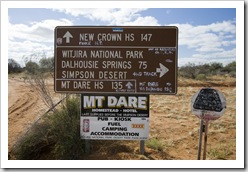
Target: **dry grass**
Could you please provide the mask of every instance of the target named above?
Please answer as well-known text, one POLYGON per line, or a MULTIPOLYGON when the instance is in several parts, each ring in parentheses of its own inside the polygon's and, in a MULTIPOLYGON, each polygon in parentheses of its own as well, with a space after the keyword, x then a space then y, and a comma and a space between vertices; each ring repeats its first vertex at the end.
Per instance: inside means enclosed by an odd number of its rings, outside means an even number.
MULTIPOLYGON (((150 120, 149 137, 150 139, 145 142, 145 155, 140 154, 140 141, 111 141, 107 140, 91 141, 91 153, 86 157, 82 157, 82 159, 105 160, 105 159, 120 160, 124 159, 127 160, 196 160, 197 157, 200 120, 192 114, 191 107, 191 99, 194 94, 203 87, 212 87, 219 90, 225 95, 227 103, 227 108, 224 115, 220 118, 214 121, 210 121, 209 128, 207 150, 207 159, 219 159, 236 160, 236 82, 235 78, 215 76, 204 81, 199 81, 182 78, 179 78, 178 87, 178 93, 175 95, 150 95, 150 120)), ((52 90, 53 85, 50 85, 52 90)))

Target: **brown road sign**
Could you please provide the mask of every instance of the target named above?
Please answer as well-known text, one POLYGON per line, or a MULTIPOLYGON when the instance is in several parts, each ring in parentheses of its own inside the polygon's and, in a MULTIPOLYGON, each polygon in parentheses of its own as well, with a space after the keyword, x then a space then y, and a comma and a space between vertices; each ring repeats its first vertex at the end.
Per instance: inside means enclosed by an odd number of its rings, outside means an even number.
POLYGON ((60 26, 55 28, 55 92, 66 93, 128 93, 151 94, 176 94, 177 90, 177 73, 178 31, 177 27, 88 27, 81 27, 77 26, 73 27, 60 26))

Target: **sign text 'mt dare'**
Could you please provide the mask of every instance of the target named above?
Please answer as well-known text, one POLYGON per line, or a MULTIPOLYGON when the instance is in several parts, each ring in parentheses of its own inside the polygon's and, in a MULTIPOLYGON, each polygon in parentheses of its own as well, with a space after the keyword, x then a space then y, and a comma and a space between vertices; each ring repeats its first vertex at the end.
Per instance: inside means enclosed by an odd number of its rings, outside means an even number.
POLYGON ((102 108, 104 102, 107 101, 107 106, 109 108, 122 108, 120 107, 127 108, 133 108, 138 109, 147 110, 147 107, 148 97, 144 96, 143 97, 141 96, 138 97, 134 96, 129 96, 127 99, 126 96, 121 96, 118 98, 115 96, 109 96, 108 95, 107 100, 105 96, 84 96, 83 99, 83 105, 84 109, 93 108, 102 108))

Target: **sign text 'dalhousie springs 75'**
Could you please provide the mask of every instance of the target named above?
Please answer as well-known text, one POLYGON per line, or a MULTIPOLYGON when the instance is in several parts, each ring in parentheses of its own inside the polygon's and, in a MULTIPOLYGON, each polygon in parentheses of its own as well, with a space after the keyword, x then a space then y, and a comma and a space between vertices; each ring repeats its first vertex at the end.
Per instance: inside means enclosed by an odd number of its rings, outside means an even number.
POLYGON ((55 28, 55 91, 58 92, 82 93, 86 92, 91 93, 97 93, 101 92, 110 93, 130 93, 153 94, 176 94, 177 90, 177 60, 178 38, 178 29, 175 27, 83 27, 77 26, 73 27, 59 26, 55 28))

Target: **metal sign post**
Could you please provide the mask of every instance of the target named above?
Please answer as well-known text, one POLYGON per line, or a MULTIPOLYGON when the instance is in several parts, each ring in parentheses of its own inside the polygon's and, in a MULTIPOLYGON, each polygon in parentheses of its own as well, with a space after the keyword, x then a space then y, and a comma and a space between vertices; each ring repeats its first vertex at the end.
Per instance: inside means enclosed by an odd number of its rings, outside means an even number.
POLYGON ((140 142, 140 153, 143 154, 144 154, 145 150, 145 142, 146 141, 142 140, 140 142))
POLYGON ((90 140, 86 139, 85 140, 85 152, 86 154, 90 153, 90 140))
POLYGON ((207 119, 205 122, 205 130, 204 134, 205 132, 204 137, 204 147, 203 156, 203 160, 206 160, 206 155, 207 143, 207 139, 208 129, 208 125, 209 121, 207 119))
POLYGON ((206 160, 206 154, 207 146, 207 142, 208 128, 209 122, 208 120, 204 121, 205 120, 201 119, 200 128, 199 136, 198 149, 198 154, 197 159, 200 160, 201 155, 202 139, 202 135, 204 131, 204 143, 203 156, 203 160, 206 160))
POLYGON ((201 154, 202 140, 203 126, 203 119, 201 119, 200 128, 199 136, 198 147, 198 157, 197 155, 198 158, 196 159, 200 160, 201 154))

